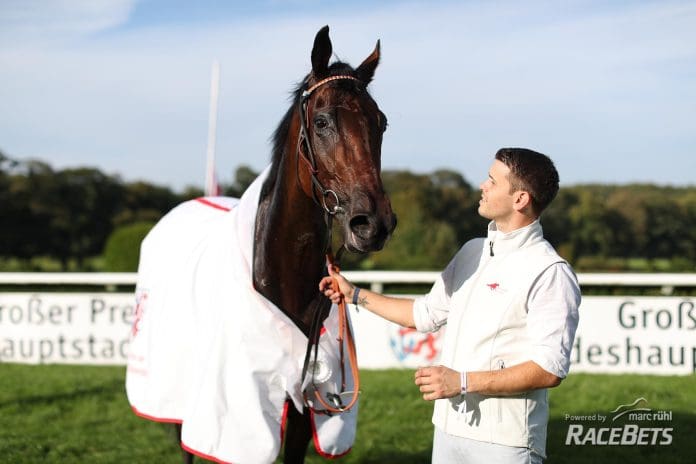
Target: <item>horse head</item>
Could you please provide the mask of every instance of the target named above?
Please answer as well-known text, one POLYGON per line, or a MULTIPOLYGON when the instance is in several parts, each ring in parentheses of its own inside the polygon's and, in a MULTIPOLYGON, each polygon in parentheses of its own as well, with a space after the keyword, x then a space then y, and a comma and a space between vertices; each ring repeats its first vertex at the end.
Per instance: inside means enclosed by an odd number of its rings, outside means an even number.
POLYGON ((299 98, 300 139, 298 143, 298 162, 308 169, 300 168, 299 178, 303 190, 341 224, 346 248, 356 252, 367 252, 380 250, 396 226, 396 219, 381 179, 381 148, 383 134, 387 126, 387 119, 367 90, 380 59, 380 45, 379 40, 373 52, 355 69, 342 62, 328 63, 333 52, 327 25, 316 34, 311 56, 312 70, 304 81, 299 98))
POLYGON ((343 62, 328 63, 333 52, 327 25, 317 33, 311 55, 312 69, 295 90, 292 104, 274 133, 272 164, 260 193, 254 244, 254 287, 293 319, 302 330, 308 333, 315 307, 321 307, 320 315, 328 315, 328 301, 315 285, 326 272, 325 263, 334 224, 340 227, 347 250, 363 253, 380 250, 395 228, 396 219, 381 179, 381 149, 383 133, 387 125, 386 118, 366 89, 372 79, 380 57, 379 41, 373 52, 356 69, 343 62))

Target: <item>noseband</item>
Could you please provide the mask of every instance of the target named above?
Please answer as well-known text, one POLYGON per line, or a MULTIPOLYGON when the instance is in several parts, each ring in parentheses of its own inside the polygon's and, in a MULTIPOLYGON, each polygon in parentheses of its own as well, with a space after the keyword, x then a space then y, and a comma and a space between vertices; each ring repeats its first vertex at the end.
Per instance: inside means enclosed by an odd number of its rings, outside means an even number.
POLYGON ((359 79, 349 75, 338 75, 328 77, 314 84, 303 92, 299 101, 300 131, 297 150, 298 152, 298 159, 302 159, 308 166, 313 187, 312 194, 315 202, 323 208, 328 215, 332 216, 346 211, 340 205, 339 198, 335 191, 325 188, 319 180, 317 176, 318 172, 315 156, 309 136, 307 127, 309 123, 307 109, 310 98, 313 92, 318 88, 327 83, 338 80, 351 80, 361 83, 359 79), (326 201, 328 196, 332 196, 335 201, 335 205, 331 208, 328 207, 326 201), (318 199, 316 193, 317 189, 321 194, 321 203, 318 199))

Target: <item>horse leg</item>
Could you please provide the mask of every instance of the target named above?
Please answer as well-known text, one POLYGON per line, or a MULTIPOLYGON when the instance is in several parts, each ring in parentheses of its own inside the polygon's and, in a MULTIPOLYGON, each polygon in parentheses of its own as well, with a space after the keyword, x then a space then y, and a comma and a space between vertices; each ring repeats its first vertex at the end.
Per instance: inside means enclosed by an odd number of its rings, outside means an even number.
MULTIPOLYGON (((182 455, 184 464, 193 464, 194 459, 194 455, 185 450, 186 449, 181 448, 182 455)), ((175 424, 176 434, 179 446, 181 445, 182 424, 175 424)))
POLYGON ((302 415, 295 407, 291 400, 288 406, 284 451, 284 464, 300 464, 304 463, 307 446, 312 435, 309 411, 302 415))

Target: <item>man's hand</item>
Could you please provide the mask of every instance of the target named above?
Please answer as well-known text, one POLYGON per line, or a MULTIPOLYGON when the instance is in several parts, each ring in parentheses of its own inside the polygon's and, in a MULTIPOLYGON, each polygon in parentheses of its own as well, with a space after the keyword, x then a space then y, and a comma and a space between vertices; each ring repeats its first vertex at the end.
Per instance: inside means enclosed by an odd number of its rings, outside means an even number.
POLYGON ((461 379, 460 372, 451 369, 443 366, 420 367, 415 374, 415 384, 419 386, 424 400, 433 400, 453 397, 461 394, 461 379))
POLYGON ((348 281, 339 273, 334 271, 332 266, 329 266, 329 277, 324 277, 319 284, 319 289, 325 296, 331 300, 333 304, 339 304, 344 297, 350 301, 352 299, 355 286, 348 281), (339 287, 339 291, 337 292, 332 289, 332 282, 333 278, 337 280, 339 287))
MULTIPOLYGON (((360 289, 358 296, 357 303, 361 308, 364 308, 381 317, 404 327, 416 328, 413 316, 413 304, 414 300, 407 298, 385 296, 367 289, 360 289)), ((335 304, 340 304, 343 299, 350 303, 354 299, 356 287, 334 269, 329 266, 329 277, 324 277, 319 284, 319 290, 335 304), (332 284, 334 278, 338 284, 338 291, 334 290, 332 284)))

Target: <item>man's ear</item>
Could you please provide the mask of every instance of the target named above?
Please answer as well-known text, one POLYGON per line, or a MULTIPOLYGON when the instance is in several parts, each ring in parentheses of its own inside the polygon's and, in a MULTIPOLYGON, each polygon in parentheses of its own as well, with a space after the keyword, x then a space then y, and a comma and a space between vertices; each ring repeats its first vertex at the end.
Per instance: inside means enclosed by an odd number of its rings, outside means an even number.
POLYGON ((527 210, 531 213, 532 212, 532 202, 531 195, 526 191, 521 190, 514 192, 513 197, 514 201, 513 205, 514 209, 520 212, 527 210))

